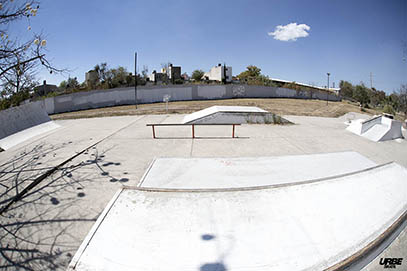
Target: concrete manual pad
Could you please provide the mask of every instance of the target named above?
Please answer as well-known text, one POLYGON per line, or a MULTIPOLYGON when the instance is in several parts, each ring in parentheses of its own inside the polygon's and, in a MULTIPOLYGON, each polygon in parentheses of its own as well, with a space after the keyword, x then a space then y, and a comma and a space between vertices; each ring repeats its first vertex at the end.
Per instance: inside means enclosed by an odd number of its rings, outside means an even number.
POLYGON ((344 176, 301 184, 279 187, 203 190, 190 190, 135 188, 125 188, 119 191, 105 209, 75 255, 69 267, 70 270, 253 270, 322 270, 345 262, 354 258, 356 254, 376 244, 380 244, 390 227, 398 224, 401 218, 405 216, 407 208, 407 169, 394 162, 344 176))
POLYGON ((305 155, 296 155, 269 157, 223 158, 158 158, 154 160, 146 175, 142 179, 139 186, 144 187, 175 188, 224 188, 257 186, 282 184, 339 175, 356 171, 372 167, 377 164, 356 152, 345 152, 305 155))

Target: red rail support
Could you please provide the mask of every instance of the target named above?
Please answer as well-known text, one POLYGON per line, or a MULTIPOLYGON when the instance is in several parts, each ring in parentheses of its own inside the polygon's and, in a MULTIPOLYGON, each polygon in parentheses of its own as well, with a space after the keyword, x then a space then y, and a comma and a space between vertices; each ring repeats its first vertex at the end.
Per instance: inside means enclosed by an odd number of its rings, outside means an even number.
POLYGON ((193 123, 192 126, 192 138, 195 138, 194 125, 193 123))
POLYGON ((232 127, 232 138, 235 138, 235 124, 233 124, 232 127))

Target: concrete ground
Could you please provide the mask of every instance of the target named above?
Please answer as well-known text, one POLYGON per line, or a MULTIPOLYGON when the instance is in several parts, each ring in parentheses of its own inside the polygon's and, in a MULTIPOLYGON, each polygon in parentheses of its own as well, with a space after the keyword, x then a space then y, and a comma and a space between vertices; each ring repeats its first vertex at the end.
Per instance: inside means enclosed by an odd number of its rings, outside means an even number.
MULTIPOLYGON (((356 151, 378 164, 394 161, 407 168, 407 140, 403 139, 377 143, 351 133, 345 130, 344 119, 315 117, 283 116, 296 124, 283 126, 273 125, 243 125, 236 128, 238 139, 231 139, 231 127, 195 127, 195 136, 207 138, 191 139, 190 127, 158 127, 156 131, 158 139, 152 139, 151 127, 146 127, 146 123, 181 122, 185 115, 179 115, 143 115, 56 121, 62 127, 31 139, 0 153, 0 208, 8 204, 13 197, 43 173, 93 144, 94 146, 63 166, 33 189, 21 200, 13 204, 0 218, 1 269, 14 271, 17 267, 24 270, 65 269, 75 252, 101 212, 121 185, 137 185, 154 157, 249 157, 306 154, 346 151, 356 151)), ((385 252, 383 257, 406 257, 407 235, 405 229, 385 252)), ((365 270, 382 270, 383 266, 379 265, 380 255, 365 270)))

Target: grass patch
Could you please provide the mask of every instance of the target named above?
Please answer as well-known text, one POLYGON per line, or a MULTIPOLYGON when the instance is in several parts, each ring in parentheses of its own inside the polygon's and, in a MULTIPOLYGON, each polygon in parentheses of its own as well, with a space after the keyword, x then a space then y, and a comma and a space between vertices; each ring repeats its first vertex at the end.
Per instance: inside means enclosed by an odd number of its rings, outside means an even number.
MULTIPOLYGON (((237 106, 256 106, 280 116, 290 115, 329 117, 338 117, 350 112, 361 112, 358 104, 347 101, 339 102, 330 102, 326 106, 326 101, 298 99, 284 99, 272 98, 264 99, 259 98, 255 99, 234 99, 216 100, 194 101, 189 101, 169 102, 168 107, 168 113, 188 114, 214 105, 237 106)), ((119 106, 102 108, 71 112, 51 115, 50 117, 55 120, 60 119, 70 119, 130 115, 163 114, 167 114, 165 106, 165 103, 155 103, 151 104, 146 104, 138 105, 136 110, 135 105, 119 106)), ((372 115, 381 113, 380 111, 372 109, 365 109, 366 113, 372 115)))

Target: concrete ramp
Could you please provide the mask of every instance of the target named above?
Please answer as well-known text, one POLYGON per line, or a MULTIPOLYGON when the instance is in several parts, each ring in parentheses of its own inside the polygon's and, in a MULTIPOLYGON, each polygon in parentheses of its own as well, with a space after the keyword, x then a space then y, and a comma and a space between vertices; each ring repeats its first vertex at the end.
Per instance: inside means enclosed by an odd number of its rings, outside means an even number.
POLYGON ((6 150, 28 139, 59 127, 59 125, 52 122, 45 110, 42 103, 38 102, 34 102, 0 111, 0 147, 6 150))
POLYGON ((390 140, 399 138, 403 138, 401 127, 401 121, 394 120, 384 116, 376 116, 372 118, 367 120, 360 119, 352 121, 346 129, 351 132, 376 142, 390 140))
POLYGON ((274 114, 257 107, 243 106, 213 106, 190 114, 184 117, 183 122, 185 124, 205 124, 228 123, 238 123, 242 124, 247 123, 255 123, 270 124, 274 123, 279 124, 290 123, 289 121, 274 114))
POLYGON ((213 189, 186 189, 124 188, 117 193, 102 213, 70 263, 69 270, 215 270, 334 270, 354 270, 355 264, 363 263, 368 255, 387 243, 391 235, 406 220, 407 202, 407 170, 394 162, 354 173, 330 178, 280 186, 268 186, 253 188, 213 189))
POLYGON ((139 186, 144 187, 175 188, 188 189, 244 187, 271 185, 278 185, 304 181, 304 180, 321 178, 354 172, 360 170, 376 166, 376 164, 370 160, 356 152, 349 151, 345 152, 329 153, 306 155, 293 155, 270 157, 215 158, 156 158, 152 163, 147 173, 140 182, 139 186))

